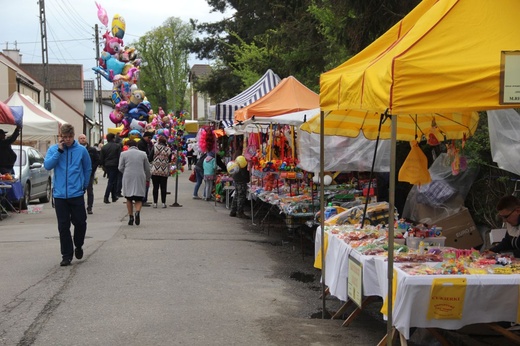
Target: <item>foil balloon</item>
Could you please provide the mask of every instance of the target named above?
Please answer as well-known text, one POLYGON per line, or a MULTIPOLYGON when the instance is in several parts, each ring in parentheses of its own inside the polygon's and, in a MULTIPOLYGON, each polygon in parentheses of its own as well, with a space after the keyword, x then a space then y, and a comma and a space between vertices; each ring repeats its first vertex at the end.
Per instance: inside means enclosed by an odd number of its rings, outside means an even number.
POLYGON ((106 11, 101 5, 96 2, 95 3, 98 9, 97 15, 99 20, 104 26, 108 26, 108 16, 106 11))
POLYGON ((109 118, 113 123, 117 125, 118 124, 122 122, 124 114, 119 111, 114 110, 110 113, 109 118))
POLYGON ((115 14, 112 21, 112 34, 113 36, 118 38, 123 39, 125 32, 126 28, 126 24, 124 19, 121 15, 117 14, 115 14))
POLYGON ((239 165, 234 161, 230 161, 226 166, 228 173, 232 175, 238 173, 238 172, 240 169, 239 165))
POLYGON ((128 135, 129 138, 132 139, 140 138, 141 136, 141 132, 139 130, 135 129, 134 129, 130 131, 128 135))
POLYGON ((129 125, 130 129, 134 130, 138 130, 140 132, 144 131, 145 125, 146 127, 146 122, 135 120, 137 119, 132 119, 129 125))
POLYGON ((247 161, 245 157, 241 155, 235 159, 235 161, 239 166, 241 168, 245 168, 247 165, 247 161))

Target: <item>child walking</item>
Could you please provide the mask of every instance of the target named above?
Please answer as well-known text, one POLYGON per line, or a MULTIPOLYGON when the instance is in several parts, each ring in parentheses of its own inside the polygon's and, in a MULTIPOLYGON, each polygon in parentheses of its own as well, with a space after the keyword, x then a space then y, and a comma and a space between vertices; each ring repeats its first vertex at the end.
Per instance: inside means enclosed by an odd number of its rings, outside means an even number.
POLYGON ((215 179, 216 161, 214 152, 209 152, 203 162, 204 182, 205 182, 204 195, 205 196, 204 200, 211 201, 214 179, 215 179))

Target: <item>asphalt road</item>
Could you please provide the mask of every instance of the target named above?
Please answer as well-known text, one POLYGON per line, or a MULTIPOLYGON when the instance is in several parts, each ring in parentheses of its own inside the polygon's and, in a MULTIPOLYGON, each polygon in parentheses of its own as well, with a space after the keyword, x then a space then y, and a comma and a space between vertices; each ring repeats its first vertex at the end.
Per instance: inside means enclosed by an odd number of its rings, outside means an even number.
MULTIPOLYGON (((94 215, 89 215, 84 259, 73 261, 70 267, 59 267, 61 259, 54 209, 47 203, 40 214, 12 214, 0 223, 0 345, 301 345, 376 345, 386 333, 386 326, 378 312, 380 305, 365 311, 347 328, 341 326, 342 320, 310 318, 321 315, 319 272, 312 267, 313 259, 310 253, 302 259, 299 238, 289 239, 283 227, 272 229, 252 225, 250 220, 231 218, 224 204, 191 199, 194 183, 188 181, 189 171, 179 177, 177 200, 183 207, 143 208, 141 226, 128 226, 125 204, 121 198, 117 203, 102 204, 106 180, 98 170, 99 184, 95 185, 94 215)), ((171 205, 175 199, 175 178, 169 178, 167 204, 171 205)), ((327 310, 338 309, 340 302, 332 298, 327 298, 327 310)))

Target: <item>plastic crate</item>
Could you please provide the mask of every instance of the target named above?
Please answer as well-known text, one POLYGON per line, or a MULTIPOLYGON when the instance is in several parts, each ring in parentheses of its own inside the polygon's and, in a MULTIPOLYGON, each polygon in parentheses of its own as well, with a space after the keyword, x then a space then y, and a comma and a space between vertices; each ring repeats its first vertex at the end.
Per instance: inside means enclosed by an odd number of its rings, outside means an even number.
POLYGON ((444 246, 445 241, 446 237, 442 236, 440 237, 429 237, 425 238, 415 237, 409 237, 406 239, 406 243, 408 247, 414 249, 418 249, 420 242, 423 241, 425 247, 440 247, 444 246))

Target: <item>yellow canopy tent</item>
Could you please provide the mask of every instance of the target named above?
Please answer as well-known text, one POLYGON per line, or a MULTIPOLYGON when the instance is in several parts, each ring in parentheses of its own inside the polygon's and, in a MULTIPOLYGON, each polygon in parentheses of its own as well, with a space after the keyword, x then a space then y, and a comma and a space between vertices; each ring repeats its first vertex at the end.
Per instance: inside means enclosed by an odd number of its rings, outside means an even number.
MULTIPOLYGON (((473 111, 516 107, 520 105, 506 102, 501 93, 501 84, 504 80, 504 63, 507 51, 520 51, 520 37, 515 30, 520 4, 517 0, 505 0, 498 2, 483 0, 424 0, 406 17, 364 50, 340 66, 320 76, 320 101, 321 115, 320 124, 321 144, 325 130, 325 118, 329 113, 356 112, 388 115, 392 119, 389 131, 392 140, 390 178, 390 210, 394 210, 395 194, 395 140, 408 138, 400 124, 406 118, 420 118, 433 114, 454 114, 458 120, 466 124, 461 131, 472 128, 473 111)), ((388 316, 387 330, 389 336, 392 332, 393 228, 393 214, 389 218, 388 285, 388 316)), ((362 119, 357 134, 361 128, 366 136, 370 132, 362 119)), ((391 346, 391 337, 387 341, 391 346)))
POLYGON ((514 29, 518 24, 519 1, 505 0, 499 3, 482 0, 424 0, 405 18, 363 51, 338 67, 321 75, 320 80, 320 106, 322 110, 338 110, 357 109, 381 112, 388 110, 389 114, 414 114, 479 111, 491 109, 519 107, 520 101, 515 105, 500 103, 501 72, 503 68, 502 52, 520 50, 520 37, 514 29))
MULTIPOLYGON (((439 130, 447 139, 460 139, 465 135, 468 137, 475 133, 479 121, 478 113, 474 112, 468 112, 464 113, 448 113, 410 114, 399 116, 398 140, 411 141, 418 138, 428 137, 433 122, 439 130)), ((381 114, 376 112, 347 110, 341 111, 326 112, 324 116, 324 136, 333 136, 356 137, 362 132, 367 139, 375 140, 379 136, 380 139, 391 139, 391 126, 390 122, 383 123, 379 132, 379 125, 381 114)), ((320 134, 321 117, 319 113, 301 126, 300 130, 305 132, 320 134)))

